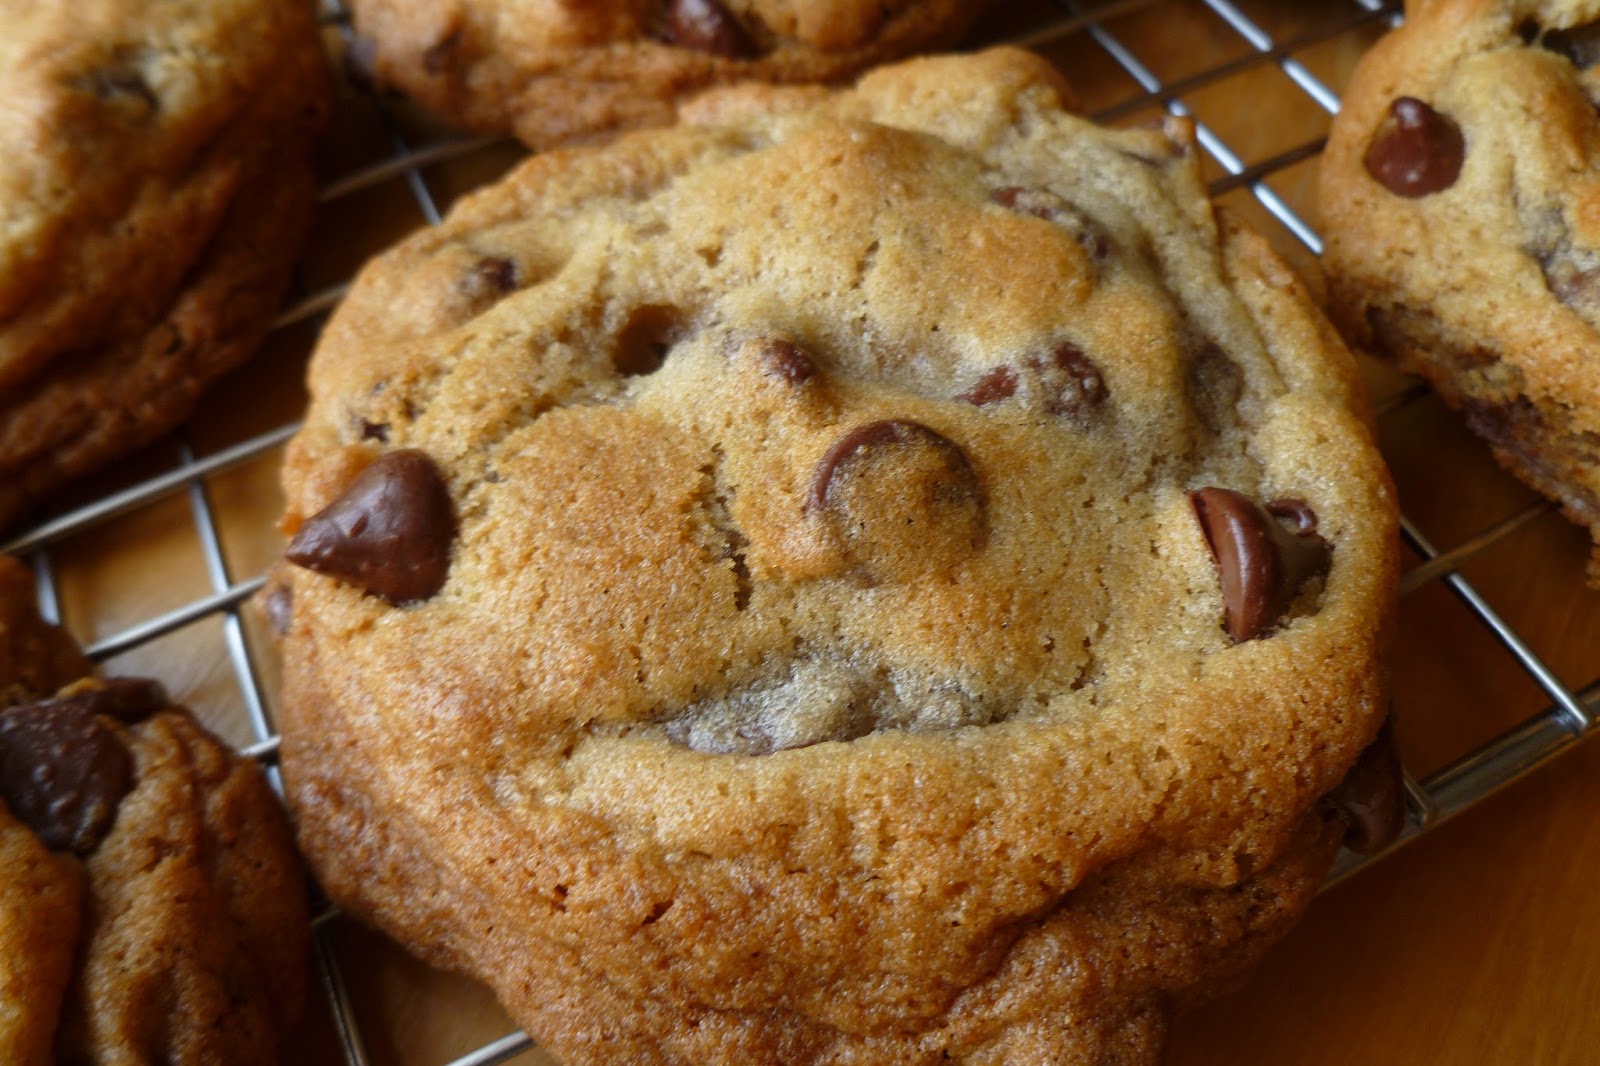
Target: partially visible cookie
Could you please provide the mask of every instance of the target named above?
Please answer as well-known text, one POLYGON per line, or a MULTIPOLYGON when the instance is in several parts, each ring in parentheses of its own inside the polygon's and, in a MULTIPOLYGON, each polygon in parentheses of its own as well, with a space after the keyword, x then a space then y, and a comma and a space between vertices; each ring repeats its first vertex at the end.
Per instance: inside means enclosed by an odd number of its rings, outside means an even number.
MULTIPOLYGON (((186 712, 172 707, 154 681, 78 679, 48 696, 0 699, 0 1062, 33 1066, 51 1062, 276 1063, 284 1032, 296 1023, 303 1006, 309 933, 304 877, 280 803, 253 762, 232 753, 186 712)), ((14 597, 21 567, 0 558, 0 602, 6 615, 41 635, 49 631, 14 597)), ((0 673, 0 692, 19 693, 34 684, 0 673)))
POLYGON ((284 652, 282 773, 306 855, 342 911, 378 924, 424 958, 483 978, 542 1045, 568 1063, 1154 1062, 1171 1008, 1214 993, 1263 952, 1307 904, 1342 837, 1378 847, 1396 824, 1392 761, 1345 780, 1383 721, 1398 552, 1393 492, 1367 427, 1355 364, 1292 272, 1253 234, 1207 201, 1191 124, 1111 132, 1068 113, 1059 75, 1038 56, 1002 49, 884 66, 838 93, 746 84, 697 100, 677 126, 535 157, 366 267, 324 332, 310 369, 311 408, 285 459, 288 549, 269 598, 284 652))
POLYGON ((327 111, 327 67, 309 0, 152 0, 148 2, 0 0, 0 176, 0 526, 54 487, 176 426, 211 381, 249 355, 267 331, 308 228, 316 189, 308 148, 327 111))
POLYGON ((1406 24, 1372 48, 1352 77, 1323 160, 1321 194, 1327 234, 1326 256, 1336 317, 1350 336, 1398 359, 1402 366, 1425 377, 1492 447, 1501 464, 1553 499, 1597 540, 1590 580, 1600 583, 1600 110, 1600 5, 1577 0, 1438 0, 1408 4, 1406 24))
POLYGON ((793 85, 837 81, 899 56, 947 47, 957 42, 989 0, 627 0, 351 0, 358 37, 350 52, 351 66, 381 84, 396 87, 434 111, 476 131, 514 133, 534 149, 615 130, 668 124, 682 100, 708 87, 749 80, 793 85))

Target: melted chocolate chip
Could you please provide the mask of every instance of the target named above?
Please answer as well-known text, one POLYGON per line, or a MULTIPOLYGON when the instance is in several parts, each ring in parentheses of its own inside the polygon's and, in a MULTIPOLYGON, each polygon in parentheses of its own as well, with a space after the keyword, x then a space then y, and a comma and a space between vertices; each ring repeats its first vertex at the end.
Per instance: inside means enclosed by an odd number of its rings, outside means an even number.
POLYGON ((1566 58, 1580 69, 1586 69, 1600 63, 1600 23, 1592 23, 1563 30, 1559 29, 1547 31, 1538 41, 1541 46, 1566 58))
POLYGON ((1063 342, 1047 357, 1029 359, 1029 365, 1039 372, 1046 409, 1056 415, 1080 415, 1106 401, 1108 391, 1099 369, 1083 351, 1070 342, 1063 342))
POLYGON ((1361 854, 1371 855, 1383 850, 1397 838, 1404 822, 1403 782, 1401 764, 1394 741, 1392 718, 1385 721, 1373 743, 1364 750, 1344 779, 1325 799, 1326 805, 1346 818, 1349 824, 1344 842, 1346 847, 1361 854))
POLYGON ((770 338, 763 342, 759 355, 762 368, 767 374, 797 386, 803 384, 815 375, 816 369, 814 362, 806 351, 792 342, 779 338, 770 338))
POLYGON ((664 33, 668 42, 686 48, 732 59, 752 57, 755 53, 754 45, 745 27, 716 0, 668 0, 664 13, 664 33))
POLYGON ((442 586, 447 576, 455 526, 448 489, 439 470, 424 452, 409 449, 386 453, 367 467, 335 501, 305 521, 285 550, 288 561, 375 594, 395 605, 430 599, 442 586))
POLYGON ((978 379, 972 388, 956 397, 960 401, 981 407, 1000 402, 1015 395, 1018 385, 1017 373, 1009 365, 1001 365, 991 369, 978 379))
POLYGON ((1246 495, 1227 489, 1210 487, 1190 492, 1190 499, 1220 573, 1225 612, 1225 629, 1236 644, 1251 640, 1270 631, 1288 608, 1301 586, 1313 575, 1326 572, 1331 558, 1325 539, 1315 533, 1315 515, 1301 501, 1277 500, 1272 506, 1293 518, 1302 531, 1292 534, 1268 510, 1246 495))
POLYGON ((808 510, 823 515, 845 554, 874 578, 901 579, 950 567, 980 547, 986 535, 985 498, 979 478, 961 447, 921 423, 893 420, 863 424, 846 433, 826 453, 816 469, 808 510))
POLYGON ((1463 164, 1465 148, 1463 136, 1455 122, 1423 102, 1411 97, 1400 97, 1393 102, 1390 114, 1376 131, 1364 157, 1365 169, 1384 187, 1398 196, 1417 198, 1450 188, 1458 178, 1463 164))
POLYGON ((56 699, 15 707, 0 714, 0 796, 11 810, 50 850, 70 850, 82 856, 92 851, 111 828, 119 803, 132 785, 132 758, 121 740, 78 700, 56 699))
POLYGON ((1105 260, 1110 254, 1111 240, 1099 224, 1055 193, 1045 189, 1016 186, 1006 186, 991 192, 991 200, 1011 210, 1063 225, 1072 232, 1091 259, 1097 263, 1105 260))

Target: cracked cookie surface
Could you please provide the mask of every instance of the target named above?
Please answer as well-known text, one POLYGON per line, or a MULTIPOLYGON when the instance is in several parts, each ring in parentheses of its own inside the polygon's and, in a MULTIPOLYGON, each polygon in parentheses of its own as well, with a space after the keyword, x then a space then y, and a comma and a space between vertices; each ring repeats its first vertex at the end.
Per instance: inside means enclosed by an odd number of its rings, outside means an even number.
POLYGON ((1307 902, 1346 824, 1322 805, 1378 730, 1387 703, 1380 657, 1393 611, 1396 521, 1387 476, 1367 434, 1354 364, 1286 266, 1205 200, 1190 127, 1104 132, 1067 112, 1059 78, 1036 56, 999 50, 883 68, 840 94, 749 86, 700 99, 677 127, 535 158, 366 268, 325 332, 309 373, 313 405, 285 460, 289 561, 271 579, 285 662, 283 768, 306 852, 333 897, 430 960, 484 978, 539 1041, 568 1062, 1150 1061, 1169 1010, 1249 963, 1307 902), (433 558, 448 544, 441 579, 388 561, 433 558))
POLYGON ((953 46, 988 2, 978 0, 615 0, 352 0, 357 37, 348 63, 359 75, 399 89, 436 112, 479 132, 513 132, 534 149, 623 129, 669 124, 680 102, 707 88, 748 80, 786 84, 838 81, 897 57, 953 46))
MULTIPOLYGON (((1560 504, 1567 516, 1600 538, 1600 111, 1600 3, 1571 0, 1438 0, 1407 5, 1407 23, 1373 47, 1353 76, 1323 161, 1321 196, 1327 231, 1326 256, 1336 317, 1349 336, 1397 359, 1402 367, 1424 376, 1491 446, 1502 465, 1560 504)), ((1600 550, 1597 546, 1589 580, 1600 583, 1600 550)))
POLYGON ((0 0, 0 91, 9 103, 0 114, 0 525, 7 523, 53 488, 169 430, 191 411, 203 387, 249 354, 265 334, 309 224, 315 189, 308 149, 327 107, 328 74, 310 4, 297 0, 165 0, 68 3, 0 0))
POLYGON ((25 675, 9 667, 5 649, 26 645, 70 648, 70 640, 34 615, 29 576, 18 563, 0 559, 0 895, 0 1061, 25 1066, 53 1063, 276 1063, 284 1033, 296 1023, 303 1006, 309 935, 304 876, 283 810, 256 765, 228 750, 183 711, 172 707, 154 682, 92 679, 74 649, 55 658, 57 666, 25 675))

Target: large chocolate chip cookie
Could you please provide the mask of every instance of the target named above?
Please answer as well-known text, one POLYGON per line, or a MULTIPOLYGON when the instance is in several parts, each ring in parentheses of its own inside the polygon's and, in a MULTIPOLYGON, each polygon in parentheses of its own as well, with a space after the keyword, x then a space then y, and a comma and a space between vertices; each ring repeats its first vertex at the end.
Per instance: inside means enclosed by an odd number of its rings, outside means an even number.
POLYGON ((1387 708, 1382 654, 1393 611, 1396 516, 1386 473, 1368 435, 1354 363, 1286 266, 1205 198, 1190 127, 1104 132, 1066 112, 1056 75, 1035 56, 1006 50, 887 67, 838 95, 750 86, 700 101, 677 128, 628 135, 609 147, 538 156, 367 268, 327 329, 309 375, 314 401, 286 462, 288 561, 273 578, 285 660, 283 769, 309 858, 337 901, 434 961, 485 979, 536 1038, 567 1062, 1149 1061, 1169 1013, 1248 964, 1305 906, 1343 835, 1375 848, 1395 826, 1394 762, 1375 757, 1341 789, 1387 708))

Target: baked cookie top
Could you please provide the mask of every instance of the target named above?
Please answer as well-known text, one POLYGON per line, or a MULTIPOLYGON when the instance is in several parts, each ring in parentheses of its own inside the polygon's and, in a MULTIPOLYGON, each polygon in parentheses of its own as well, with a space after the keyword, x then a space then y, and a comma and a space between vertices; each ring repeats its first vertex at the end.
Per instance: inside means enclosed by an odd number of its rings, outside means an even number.
POLYGON ((985 5, 982 0, 600 0, 352 0, 358 38, 350 54, 354 70, 402 90, 431 109, 472 128, 488 132, 512 131, 534 148, 617 130, 670 123, 679 102, 708 87, 746 80, 794 84, 838 80, 902 55, 954 45, 985 5))
MULTIPOLYGON (((277 1063, 282 1031, 296 1023, 302 1007, 309 935, 304 878, 282 808, 255 764, 234 754, 167 700, 155 682, 48 673, 49 690, 0 661, 0 935, 0 1061, 30 1066, 57 1062, 277 1063)), ((0 557, 0 649, 20 634, 37 646, 71 642, 35 616, 25 569, 0 557)))
POLYGON ((1396 560, 1392 490, 1366 430, 1353 360, 1267 245, 1208 204, 1188 124, 1112 133, 1068 114, 1057 74, 1027 52, 997 51, 886 67, 844 93, 747 87, 701 99, 678 128, 631 135, 606 148, 542 154, 366 268, 325 332, 309 373, 313 402, 284 468, 290 550, 284 769, 303 820, 337 819, 319 782, 332 758, 362 761, 363 819, 417 832, 416 864, 448 871, 425 904, 363 864, 357 877, 312 837, 314 862, 413 945, 495 981, 493 937, 472 931, 514 909, 534 937, 582 945, 582 968, 619 985, 670 966, 673 997, 713 1011, 775 1005, 843 1040, 892 1031, 971 1052, 1008 1023, 929 1036, 1039 918, 1067 906, 1084 882, 1137 854, 1174 891, 1232 885, 1273 863, 1376 732, 1386 704, 1379 654, 1392 613, 1396 560), (449 932, 449 898, 477 917, 449 932))
POLYGON ((0 112, 0 523, 7 520, 45 488, 165 429, 187 410, 200 386, 237 361, 270 319, 307 222, 314 191, 307 146, 327 107, 327 71, 311 7, 305 0, 250 0, 50 3, 0 0, 0 92, 8 102, 0 112))

